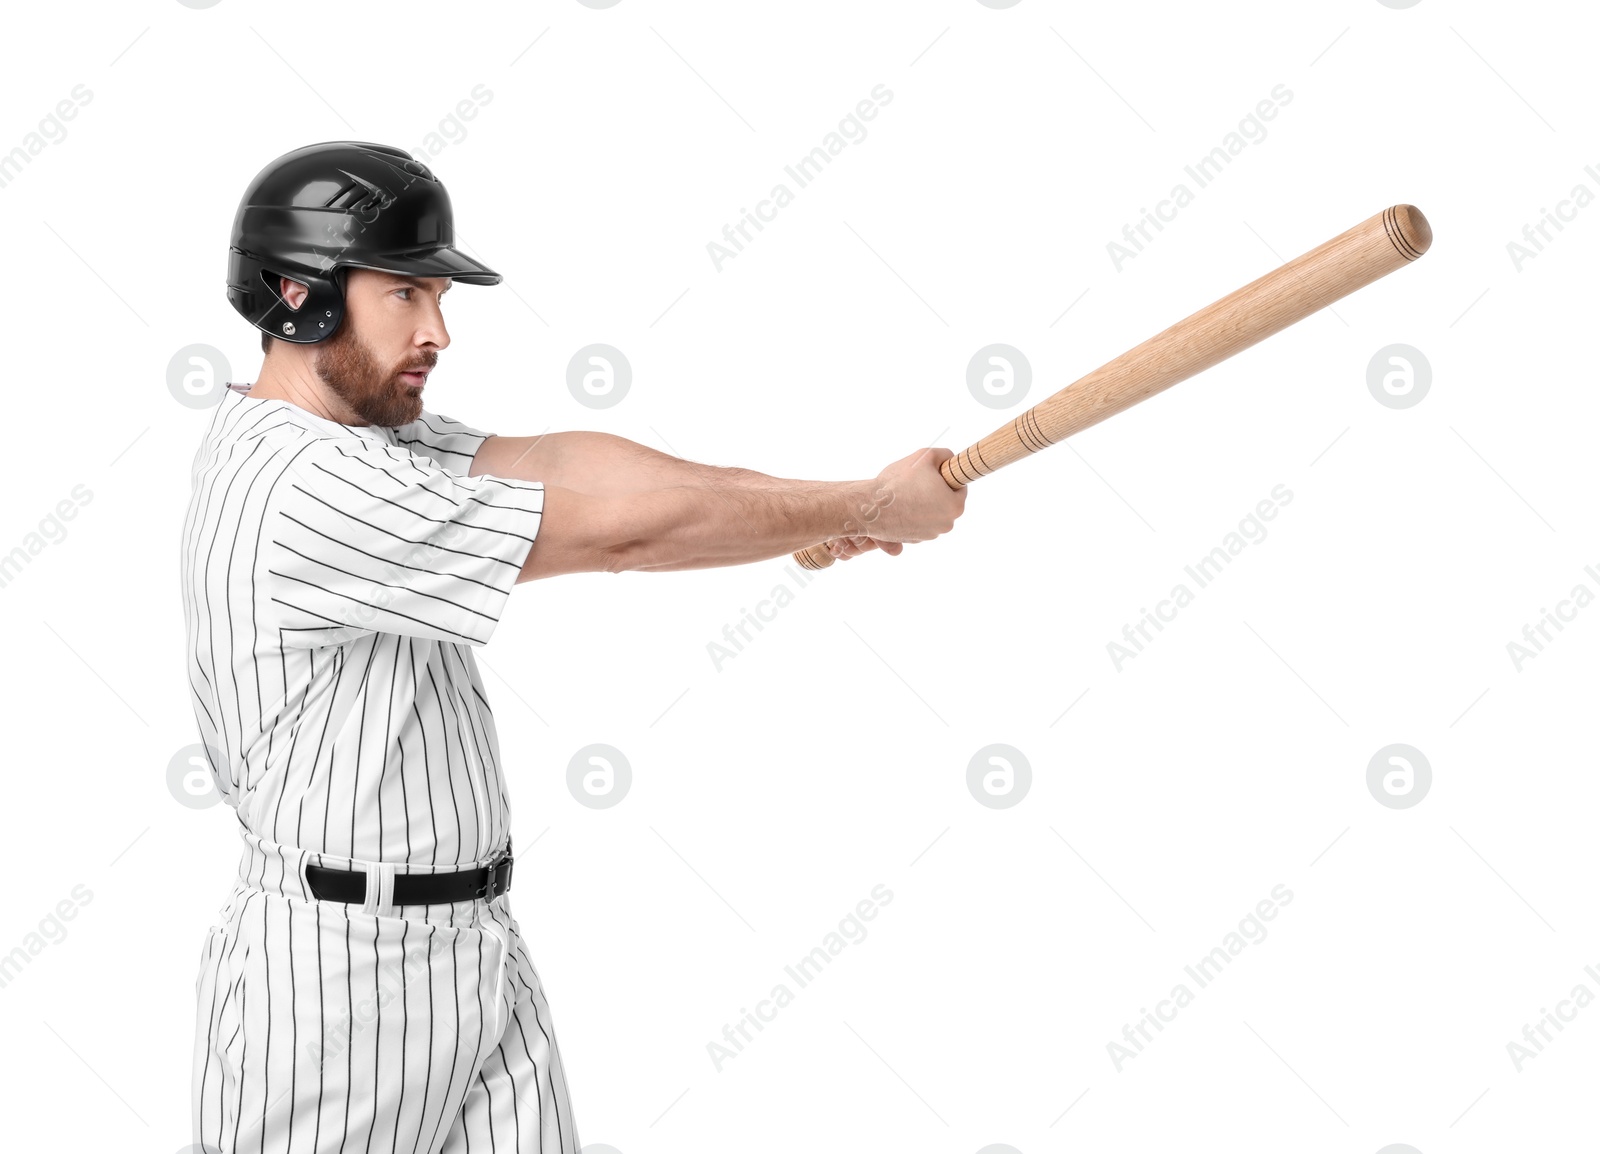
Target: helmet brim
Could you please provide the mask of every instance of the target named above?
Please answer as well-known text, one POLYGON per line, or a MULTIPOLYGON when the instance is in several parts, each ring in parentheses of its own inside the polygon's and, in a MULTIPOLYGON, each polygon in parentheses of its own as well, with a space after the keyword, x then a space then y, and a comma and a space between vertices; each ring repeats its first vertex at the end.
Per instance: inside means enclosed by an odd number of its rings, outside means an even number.
POLYGON ((364 260, 339 260, 339 266, 361 268, 419 277, 444 277, 470 284, 493 285, 501 283, 502 276, 485 265, 452 247, 446 246, 416 252, 389 254, 364 260))

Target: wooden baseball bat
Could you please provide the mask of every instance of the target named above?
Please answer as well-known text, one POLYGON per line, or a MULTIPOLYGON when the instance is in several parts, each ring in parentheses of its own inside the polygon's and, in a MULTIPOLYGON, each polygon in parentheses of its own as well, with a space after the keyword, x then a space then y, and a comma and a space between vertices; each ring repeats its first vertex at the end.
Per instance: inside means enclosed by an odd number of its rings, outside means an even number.
MULTIPOLYGON (((1062 389, 941 464, 941 474, 953 490, 1003 466, 1048 447, 1226 359, 1420 257, 1429 249, 1433 235, 1428 221, 1416 206, 1401 204, 1390 207, 1180 321, 1062 389)), ((794 558, 804 569, 819 570, 834 563, 826 542, 795 553, 794 558)))

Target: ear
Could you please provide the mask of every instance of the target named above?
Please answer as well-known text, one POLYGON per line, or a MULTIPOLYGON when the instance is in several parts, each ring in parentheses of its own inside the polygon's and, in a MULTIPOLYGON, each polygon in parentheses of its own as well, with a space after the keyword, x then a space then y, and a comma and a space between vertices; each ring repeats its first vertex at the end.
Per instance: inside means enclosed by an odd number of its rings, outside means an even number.
POLYGON ((286 277, 280 277, 280 296, 291 309, 298 310, 304 302, 308 293, 307 287, 286 277))

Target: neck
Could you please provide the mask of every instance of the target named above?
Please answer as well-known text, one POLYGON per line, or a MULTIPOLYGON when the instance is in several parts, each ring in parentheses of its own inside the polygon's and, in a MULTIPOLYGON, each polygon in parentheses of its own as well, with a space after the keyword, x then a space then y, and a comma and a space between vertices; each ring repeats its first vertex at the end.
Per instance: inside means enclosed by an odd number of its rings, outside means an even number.
POLYGON ((261 369, 249 392, 250 397, 283 400, 324 419, 349 426, 366 426, 366 422, 325 387, 311 366, 309 352, 302 353, 297 349, 282 354, 276 346, 265 358, 261 369))

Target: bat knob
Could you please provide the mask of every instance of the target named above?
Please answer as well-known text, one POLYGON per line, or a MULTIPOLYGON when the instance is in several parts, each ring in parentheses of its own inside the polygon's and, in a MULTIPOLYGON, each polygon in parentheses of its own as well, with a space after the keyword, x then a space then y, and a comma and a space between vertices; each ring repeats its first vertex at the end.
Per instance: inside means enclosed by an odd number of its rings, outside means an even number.
POLYGON ((827 543, 821 543, 793 553, 793 559, 801 568, 810 571, 816 571, 824 569, 832 565, 835 559, 828 548, 827 543))

